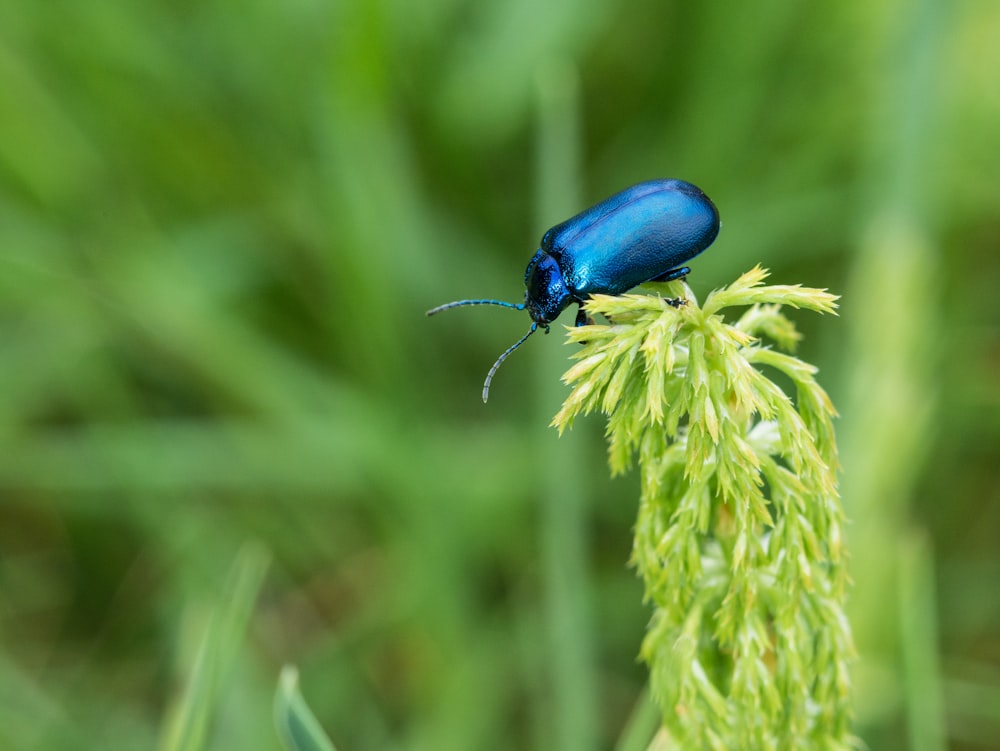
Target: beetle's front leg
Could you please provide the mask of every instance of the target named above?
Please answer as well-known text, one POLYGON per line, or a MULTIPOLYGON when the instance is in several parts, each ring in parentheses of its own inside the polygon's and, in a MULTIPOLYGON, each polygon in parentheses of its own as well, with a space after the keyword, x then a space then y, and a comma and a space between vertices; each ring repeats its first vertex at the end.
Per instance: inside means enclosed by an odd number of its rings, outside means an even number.
POLYGON ((594 325, 595 322, 593 318, 587 315, 582 303, 579 306, 575 321, 575 326, 578 327, 586 325, 594 325))

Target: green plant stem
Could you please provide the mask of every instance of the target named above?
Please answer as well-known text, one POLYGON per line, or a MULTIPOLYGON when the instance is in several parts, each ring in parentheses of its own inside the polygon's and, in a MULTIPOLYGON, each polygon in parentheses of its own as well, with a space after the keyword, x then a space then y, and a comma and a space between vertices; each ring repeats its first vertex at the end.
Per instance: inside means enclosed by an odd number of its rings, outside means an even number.
POLYGON ((683 282, 667 288, 687 301, 676 308, 657 295, 595 296, 586 307, 614 323, 570 330, 569 340, 584 344, 564 379, 574 387, 553 422, 562 432, 579 415, 598 410, 607 415, 611 471, 624 472, 638 456, 642 488, 632 557, 654 611, 642 649, 665 726, 657 743, 673 742, 680 748, 847 748, 851 744, 848 666, 854 652, 844 611, 847 577, 842 538, 843 513, 836 485, 837 453, 832 421, 834 410, 811 365, 764 345, 765 338, 789 350, 799 337, 781 305, 833 313, 836 297, 824 291, 793 286, 763 286, 766 272, 757 267, 699 305, 683 282), (780 374, 795 390, 787 395, 762 369, 780 374), (749 308, 733 323, 725 322, 722 310, 740 306, 749 308))

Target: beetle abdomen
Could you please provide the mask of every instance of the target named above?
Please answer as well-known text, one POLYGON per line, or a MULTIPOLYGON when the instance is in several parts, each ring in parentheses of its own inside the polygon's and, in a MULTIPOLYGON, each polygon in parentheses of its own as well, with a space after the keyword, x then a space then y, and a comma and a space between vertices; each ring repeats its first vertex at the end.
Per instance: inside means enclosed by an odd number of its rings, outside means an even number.
POLYGON ((680 266, 703 251, 714 241, 719 229, 719 214, 709 198, 694 185, 680 180, 654 180, 632 186, 549 230, 542 239, 541 249, 557 259, 567 286, 574 297, 584 298, 594 293, 619 294, 680 266))

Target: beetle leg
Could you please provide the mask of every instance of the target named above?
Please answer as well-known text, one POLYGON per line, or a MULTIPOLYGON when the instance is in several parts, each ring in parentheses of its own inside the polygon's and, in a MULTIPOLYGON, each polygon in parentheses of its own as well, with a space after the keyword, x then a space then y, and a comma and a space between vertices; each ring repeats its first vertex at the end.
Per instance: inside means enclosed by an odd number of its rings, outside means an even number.
POLYGON ((667 282, 682 279, 690 273, 690 267, 680 267, 666 272, 649 280, 653 282, 667 282))
POLYGON ((594 319, 587 314, 582 304, 578 307, 578 310, 575 322, 575 326, 578 327, 586 325, 594 325, 594 319))
MULTIPOLYGON (((648 281, 655 282, 666 282, 683 279, 690 273, 689 267, 680 267, 666 272, 648 281)), ((687 302, 681 298, 664 298, 666 303, 675 308, 679 308, 687 302)))

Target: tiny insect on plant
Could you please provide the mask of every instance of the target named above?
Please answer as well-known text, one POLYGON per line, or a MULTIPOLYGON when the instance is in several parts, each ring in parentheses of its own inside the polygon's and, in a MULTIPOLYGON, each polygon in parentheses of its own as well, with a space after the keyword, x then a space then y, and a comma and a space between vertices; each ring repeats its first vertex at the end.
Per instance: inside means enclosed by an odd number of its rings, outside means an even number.
POLYGON ((492 305, 527 311, 533 320, 528 332, 499 356, 487 374, 483 388, 483 402, 487 401, 493 376, 506 358, 540 327, 548 332, 550 324, 572 303, 579 304, 576 327, 589 322, 582 304, 594 294, 619 295, 645 282, 666 282, 683 278, 691 271, 684 264, 710 246, 717 236, 720 226, 719 214, 713 202, 696 186, 678 179, 659 179, 639 183, 612 196, 548 230, 525 270, 525 299, 521 304, 489 299, 472 299, 455 301, 427 310, 428 317, 457 306, 492 305))

